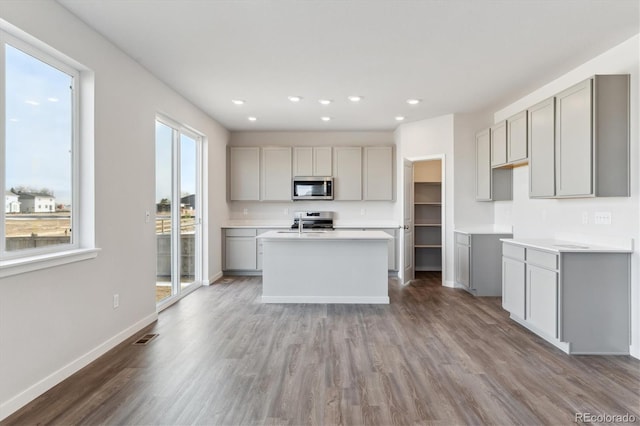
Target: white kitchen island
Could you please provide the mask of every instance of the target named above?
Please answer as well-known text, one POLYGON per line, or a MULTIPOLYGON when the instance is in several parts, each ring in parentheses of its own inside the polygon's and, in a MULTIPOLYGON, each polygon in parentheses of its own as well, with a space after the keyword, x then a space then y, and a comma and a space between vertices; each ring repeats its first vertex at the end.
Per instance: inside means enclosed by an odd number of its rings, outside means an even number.
POLYGON ((341 303, 364 304, 388 304, 388 240, 394 238, 383 231, 306 231, 301 234, 290 231, 269 231, 257 237, 263 242, 263 284, 262 303, 341 303))

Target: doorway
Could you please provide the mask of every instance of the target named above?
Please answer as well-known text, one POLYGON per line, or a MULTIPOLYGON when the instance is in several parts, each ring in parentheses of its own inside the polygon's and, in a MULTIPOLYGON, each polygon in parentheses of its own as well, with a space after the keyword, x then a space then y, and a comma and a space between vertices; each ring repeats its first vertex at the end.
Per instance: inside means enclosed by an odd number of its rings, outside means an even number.
POLYGON ((407 283, 416 278, 416 272, 440 272, 444 281, 444 262, 446 250, 445 243, 445 184, 444 155, 412 160, 405 159, 404 186, 404 261, 403 282, 407 283))
POLYGON ((177 125, 169 120, 157 118, 156 123, 156 234, 157 259, 156 282, 156 303, 160 309, 169 305, 187 293, 202 285, 202 183, 202 137, 177 125))

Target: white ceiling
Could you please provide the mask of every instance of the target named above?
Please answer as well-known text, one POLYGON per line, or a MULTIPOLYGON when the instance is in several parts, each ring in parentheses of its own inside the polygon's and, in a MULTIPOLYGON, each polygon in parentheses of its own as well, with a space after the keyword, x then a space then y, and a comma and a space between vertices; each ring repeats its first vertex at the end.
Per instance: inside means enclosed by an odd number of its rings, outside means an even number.
POLYGON ((639 32, 640 0, 341 0, 57 0, 61 4, 91 26, 172 87, 230 130, 390 130, 399 125, 394 116, 406 116, 406 122, 448 114, 500 108, 639 32), (348 95, 360 95, 364 99, 357 105, 346 100, 348 95), (405 101, 409 98, 423 99, 418 106, 409 106, 405 101), (304 99, 295 105, 286 98, 292 94, 304 99), (317 103, 322 97, 335 101, 327 107, 317 103), (231 103, 232 99, 243 99, 247 103, 240 107, 231 103), (329 122, 320 121, 321 116, 333 117, 329 122), (255 123, 247 120, 249 115, 257 117, 255 123))

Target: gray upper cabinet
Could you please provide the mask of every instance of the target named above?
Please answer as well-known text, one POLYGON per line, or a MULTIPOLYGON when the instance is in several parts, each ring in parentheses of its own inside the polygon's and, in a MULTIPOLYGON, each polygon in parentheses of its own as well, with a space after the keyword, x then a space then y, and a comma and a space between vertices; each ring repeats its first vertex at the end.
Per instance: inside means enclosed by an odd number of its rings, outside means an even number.
POLYGON ((507 124, 505 120, 496 124, 490 128, 491 148, 491 166, 496 167, 507 164, 507 124))
POLYGON ((334 173, 334 200, 362 200, 362 147, 334 147, 334 159, 333 163, 334 173))
POLYGON ((229 147, 229 162, 228 166, 229 174, 229 199, 232 201, 256 201, 260 199, 260 147, 229 147))
POLYGON ((293 176, 332 176, 332 147, 293 147, 293 176))
POLYGON ((261 199, 267 201, 291 201, 291 188, 292 170, 291 147, 264 147, 262 150, 262 194, 261 199))
POLYGON ((593 151, 591 130, 592 132, 592 80, 587 80, 562 92, 557 95, 556 126, 557 143, 556 148, 556 193, 560 196, 584 196, 592 194, 593 190, 592 173, 593 151))
POLYGON ((375 147, 364 147, 363 152, 363 199, 375 201, 389 201, 393 200, 393 147, 389 146, 377 146, 375 147))
POLYGON ((488 129, 476 133, 476 200, 481 201, 491 201, 491 159, 490 136, 490 130, 488 129))
POLYGON ((531 198, 542 197, 551 197, 555 196, 555 130, 554 126, 555 108, 555 98, 552 97, 528 109, 528 132, 530 152, 529 153, 529 165, 530 181, 529 194, 531 198))
POLYGON ((512 200, 512 170, 508 168, 492 168, 491 163, 491 154, 492 150, 491 137, 491 129, 486 129, 476 134, 476 201, 487 201, 512 200))
POLYGON ((507 163, 513 164, 526 161, 528 157, 528 152, 527 117, 527 111, 523 111, 507 119, 507 163))
POLYGON ((561 197, 609 196, 629 196, 630 188, 629 173, 629 75, 597 75, 560 93, 556 97, 555 126, 556 144, 555 148, 556 196, 561 197))

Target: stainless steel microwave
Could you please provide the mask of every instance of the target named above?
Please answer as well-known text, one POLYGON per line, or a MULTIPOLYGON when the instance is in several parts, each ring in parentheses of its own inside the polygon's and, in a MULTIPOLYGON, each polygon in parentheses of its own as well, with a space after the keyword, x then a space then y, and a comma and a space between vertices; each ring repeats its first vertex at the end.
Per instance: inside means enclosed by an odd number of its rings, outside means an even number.
POLYGON ((333 200, 333 177, 294 177, 292 181, 292 200, 333 200))

